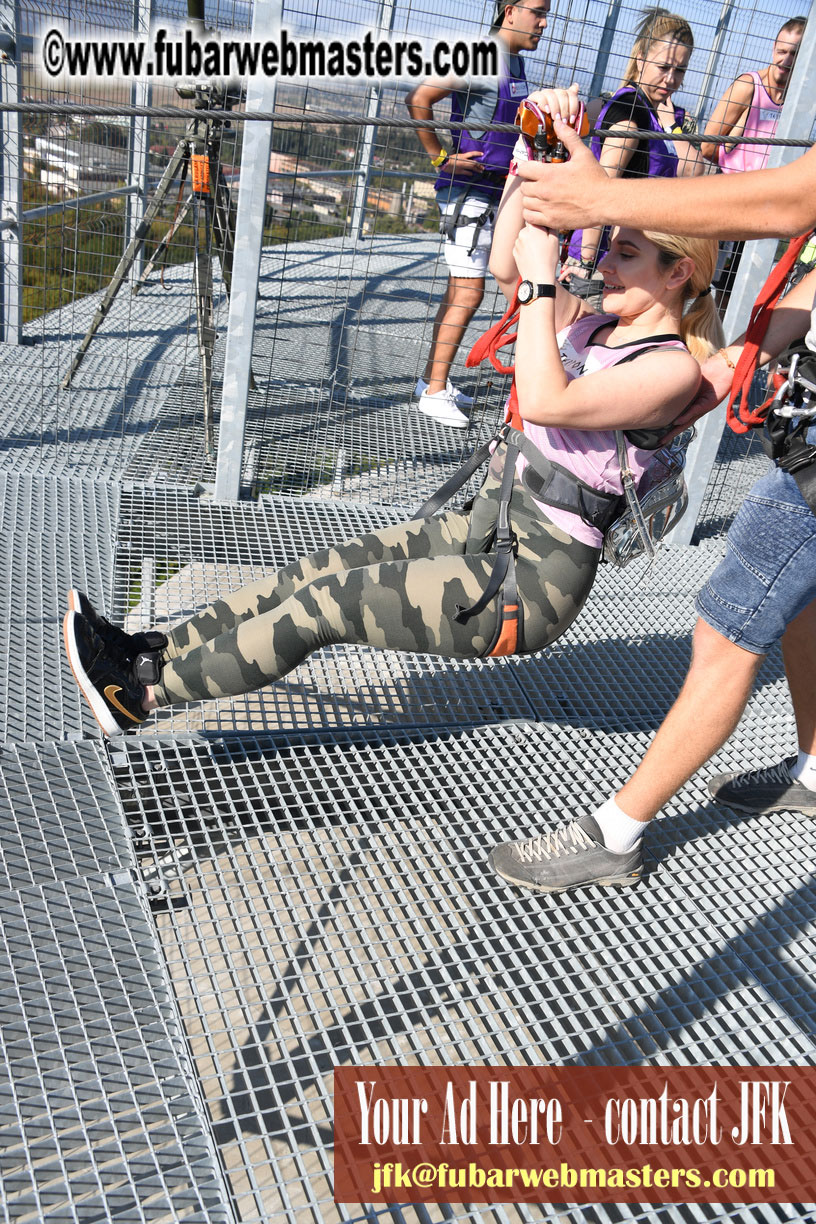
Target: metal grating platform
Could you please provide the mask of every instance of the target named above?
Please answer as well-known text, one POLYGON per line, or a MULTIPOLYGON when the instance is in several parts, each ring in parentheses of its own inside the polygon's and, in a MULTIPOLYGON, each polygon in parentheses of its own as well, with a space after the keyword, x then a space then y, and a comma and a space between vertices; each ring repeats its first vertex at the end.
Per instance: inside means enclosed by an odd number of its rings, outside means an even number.
POLYGON ((146 902, 133 870, 135 856, 108 774, 101 743, 7 746, 0 753, 0 1114, 0 1221, 11 1222, 58 1220, 229 1224, 233 1217, 186 1050, 146 902))
POLYGON ((0 887, 9 889, 41 885, 57 880, 114 873, 134 867, 135 861, 130 839, 106 766, 103 744, 98 740, 64 744, 5 745, 0 750, 0 887))
POLYGON ((164 968, 157 958, 145 973, 144 946, 153 940, 152 924, 132 887, 115 887, 101 877, 0 892, 4 919, 0 936, 0 977, 3 987, 0 1009, 0 1162, 3 1190, 0 1218, 11 1221, 59 1219, 150 1221, 231 1221, 215 1154, 181 1065, 184 1050, 179 1034, 167 1025, 169 1002, 164 968))
MULTIPOLYGON (((0 508, 6 579, 0 613, 4 658, 0 760, 0 1220, 305 1224, 561 1221, 570 1224, 816 1221, 816 1210, 800 1207, 336 1206, 331 1199, 331 1068, 338 1063, 416 1060, 432 1063, 813 1063, 815 1055, 813 825, 791 816, 754 821, 711 805, 704 780, 719 768, 747 767, 789 753, 794 733, 778 656, 766 663, 742 730, 647 834, 648 877, 627 897, 595 889, 548 899, 508 889, 485 870, 492 843, 589 810, 625 777, 673 698, 686 666, 695 591, 720 554, 721 541, 663 553, 652 570, 603 571, 583 614, 555 647, 534 657, 472 665, 346 648, 320 652, 288 680, 244 701, 211 703, 149 723, 142 734, 104 749, 63 661, 59 630, 68 585, 80 585, 118 622, 181 618, 217 595, 309 550, 404 517, 494 422, 502 393, 483 376, 474 424, 466 434, 441 429, 410 409, 407 395, 423 353, 435 242, 379 238, 359 258, 330 240, 266 254, 245 479, 266 494, 256 503, 221 506, 195 494, 195 482, 213 476, 202 452, 188 273, 179 268, 135 299, 123 293, 69 392, 56 389, 96 300, 40 322, 41 344, 0 350, 0 383, 12 389, 0 457, 0 508)), ((729 478, 708 491, 706 537, 728 520, 761 459, 734 447, 719 456, 729 478)))
POLYGON ((5 665, 0 676, 0 741, 57 740, 90 733, 95 724, 78 695, 62 648, 61 627, 69 587, 79 585, 103 608, 109 607, 114 581, 114 544, 119 488, 106 484, 46 477, 20 477, 10 473, 0 485, 0 563, 5 579, 0 597, 0 639, 5 665))
MULTIPOLYGON (((142 868, 158 882, 156 924, 241 1221, 373 1219, 333 1205, 326 1148, 331 1120, 331 1070, 342 1063, 671 1063, 811 1062, 816 1054, 816 1012, 812 989, 815 830, 803 819, 751 821, 709 808, 701 781, 691 785, 648 837, 648 877, 633 895, 595 888, 570 896, 543 897, 510 889, 485 872, 485 853, 498 838, 526 833, 543 819, 560 821, 591 808, 608 767, 639 750, 638 737, 590 732, 570 744, 551 727, 518 724, 443 732, 338 732, 330 737, 129 740, 113 751, 114 774, 129 819, 139 820, 137 851, 142 868), (721 888, 723 861, 734 864, 735 880, 725 900, 721 888), (760 896, 751 877, 758 871, 767 884, 760 896)), ((652 1209, 652 1219, 803 1219, 801 1208, 652 1209)), ((404 1219, 550 1219, 562 1212, 544 1207, 527 1211, 406 1212, 404 1219)), ((642 1210, 576 1209, 575 1220, 644 1218, 642 1210)))
MULTIPOLYGON (((337 238, 272 248, 264 253, 253 365, 259 389, 250 393, 244 485, 272 492, 322 491, 324 495, 350 495, 368 501, 420 499, 435 488, 483 433, 491 431, 501 412, 503 382, 496 374, 464 375, 465 384, 480 391, 473 427, 465 433, 439 426, 411 409, 411 394, 429 337, 428 300, 442 288, 437 265, 438 240, 415 237, 382 238, 356 253, 337 238)), ((0 383, 15 386, 0 463, 6 471, 189 485, 214 479, 214 464, 204 455, 201 397, 190 268, 166 269, 163 286, 155 279, 136 296, 119 294, 68 390, 59 384, 102 296, 94 294, 27 327, 36 344, 0 351, 0 383)), ((218 307, 222 331, 214 356, 216 395, 220 394, 224 348, 224 295, 218 307)), ((472 334, 489 324, 494 303, 489 294, 472 334)))

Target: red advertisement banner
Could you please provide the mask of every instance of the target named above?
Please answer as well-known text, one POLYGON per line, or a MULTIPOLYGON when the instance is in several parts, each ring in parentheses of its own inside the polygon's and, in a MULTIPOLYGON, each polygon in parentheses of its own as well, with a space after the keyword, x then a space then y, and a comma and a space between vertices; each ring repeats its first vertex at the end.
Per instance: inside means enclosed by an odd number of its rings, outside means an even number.
POLYGON ((816 1200, 816 1067, 336 1067, 334 1077, 335 1201, 342 1203, 402 1202, 709 1203, 808 1203, 816 1200))

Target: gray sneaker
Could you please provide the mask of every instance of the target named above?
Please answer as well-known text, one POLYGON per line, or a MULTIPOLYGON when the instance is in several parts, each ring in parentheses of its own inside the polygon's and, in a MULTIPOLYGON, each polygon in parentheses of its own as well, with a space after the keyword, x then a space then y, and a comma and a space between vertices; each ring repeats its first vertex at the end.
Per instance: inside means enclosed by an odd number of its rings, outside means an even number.
POLYGON ((759 814, 783 812, 796 812, 809 816, 816 816, 816 792, 793 780, 789 769, 796 763, 797 757, 791 757, 773 766, 741 773, 719 775, 708 783, 709 794, 717 801, 736 810, 759 814))
POLYGON ((622 854, 613 853, 604 846, 601 832, 593 817, 585 816, 571 823, 524 841, 510 842, 498 846, 490 855, 490 864, 500 876, 511 883, 547 892, 554 892, 577 886, 592 884, 622 886, 635 884, 641 876, 642 858, 641 844, 622 854))

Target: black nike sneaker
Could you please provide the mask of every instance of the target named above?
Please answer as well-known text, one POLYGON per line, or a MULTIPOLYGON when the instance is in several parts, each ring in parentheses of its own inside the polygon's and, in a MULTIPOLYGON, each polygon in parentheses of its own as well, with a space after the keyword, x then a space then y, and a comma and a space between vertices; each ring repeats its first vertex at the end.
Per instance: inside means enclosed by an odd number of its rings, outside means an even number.
POLYGON ((155 630, 130 634, 113 624, 105 617, 97 613, 87 596, 75 587, 68 592, 68 608, 84 617, 101 640, 110 659, 117 662, 122 666, 133 670, 134 678, 143 683, 157 683, 160 677, 162 653, 169 643, 167 637, 155 630))
POLYGON ((113 737, 134 729, 148 717, 142 707, 145 690, 133 677, 130 668, 109 657, 104 643, 88 619, 78 612, 71 610, 65 616, 63 626, 65 644, 69 662, 78 685, 105 735, 113 737))

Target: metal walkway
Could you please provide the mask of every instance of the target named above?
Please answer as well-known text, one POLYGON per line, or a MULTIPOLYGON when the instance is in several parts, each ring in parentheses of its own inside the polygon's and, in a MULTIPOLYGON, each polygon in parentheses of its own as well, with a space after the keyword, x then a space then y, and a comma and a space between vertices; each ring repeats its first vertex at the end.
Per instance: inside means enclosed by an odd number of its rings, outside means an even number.
MULTIPOLYGON (((353 473, 342 464, 307 498, 278 493, 231 506, 211 504, 173 466, 195 427, 161 420, 164 402, 141 406, 114 443, 84 400, 70 440, 48 424, 32 371, 51 361, 47 343, 18 352, 13 431, 0 446, 0 517, 8 578, 0 609, 5 658, 0 729, 0 900, 4 914, 0 952, 0 1220, 350 1224, 354 1221, 606 1222, 733 1220, 743 1224, 816 1219, 816 1210, 801 1207, 335 1206, 331 1188, 331 1068, 343 1063, 811 1064, 816 1056, 816 1005, 813 992, 816 827, 800 818, 749 819, 710 804, 704 779, 719 768, 748 766, 788 752, 795 738, 778 657, 767 662, 741 731, 647 834, 648 873, 636 890, 623 895, 597 888, 549 898, 512 890, 485 871, 492 843, 592 809, 641 753, 675 693, 687 663, 694 593, 720 553, 719 540, 664 552, 650 573, 603 573, 581 618, 552 649, 530 658, 471 664, 339 648, 323 651, 272 690, 163 717, 137 736, 102 745, 63 660, 59 629, 66 588, 79 583, 118 620, 175 620, 219 593, 318 546, 403 516, 411 471, 430 487, 465 443, 430 430, 379 395, 368 404, 390 445, 378 499, 375 469, 353 473), (152 447, 171 467, 137 476, 152 447)), ((338 452, 363 426, 337 410, 338 452)), ((110 348, 106 360, 110 386, 125 385, 110 348)), ((7 351, 0 355, 0 380, 15 367, 7 351)))

